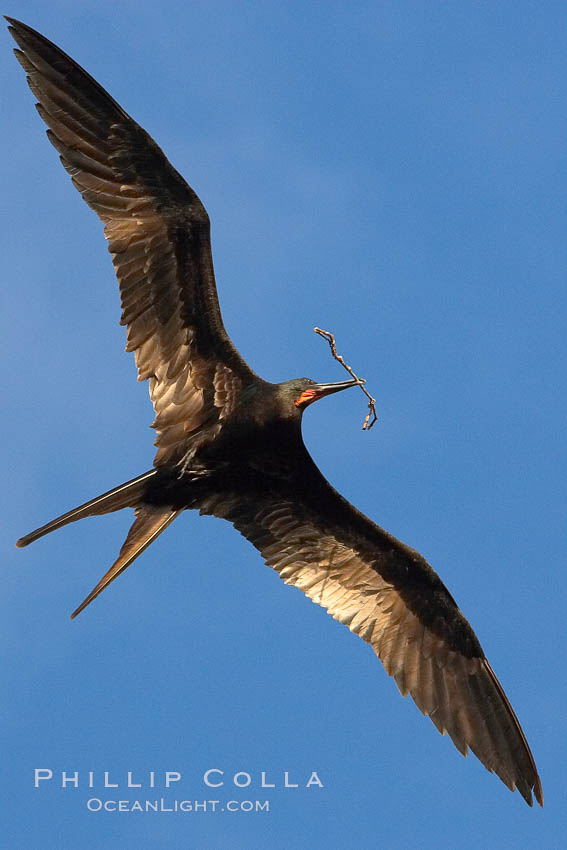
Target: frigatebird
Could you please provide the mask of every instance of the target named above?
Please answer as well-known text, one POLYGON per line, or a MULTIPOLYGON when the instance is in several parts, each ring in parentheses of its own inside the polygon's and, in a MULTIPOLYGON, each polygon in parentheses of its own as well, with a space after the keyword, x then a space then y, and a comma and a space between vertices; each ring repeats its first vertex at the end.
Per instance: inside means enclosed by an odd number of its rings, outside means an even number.
POLYGON ((543 806, 542 787, 533 758, 519 722, 472 629, 436 573, 421 555, 370 521, 333 489, 308 454, 300 432, 304 409, 322 397, 358 384, 355 379, 329 385, 302 378, 274 385, 253 372, 230 341, 222 321, 214 279, 208 215, 202 203, 152 139, 80 66, 42 35, 9 17, 10 31, 20 48, 14 51, 24 69, 48 135, 78 191, 102 221, 120 288, 123 324, 127 326, 127 351, 134 351, 139 380, 147 380, 154 409, 157 451, 152 469, 74 509, 21 538, 16 545, 24 546, 67 523, 129 507, 136 517, 115 563, 72 615, 76 616, 143 552, 186 508, 227 520, 258 549, 268 565, 371 645, 404 696, 410 693, 422 713, 429 716, 442 734, 448 733, 463 756, 470 749, 488 769, 532 805, 532 792, 543 806))

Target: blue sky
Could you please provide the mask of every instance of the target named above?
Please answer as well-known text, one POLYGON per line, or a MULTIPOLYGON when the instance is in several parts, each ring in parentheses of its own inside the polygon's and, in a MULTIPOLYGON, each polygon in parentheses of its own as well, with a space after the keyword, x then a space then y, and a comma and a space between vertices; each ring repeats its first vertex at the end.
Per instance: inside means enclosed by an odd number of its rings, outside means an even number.
POLYGON ((76 524, 19 552, 14 539, 61 512, 149 468, 153 455, 150 403, 124 347, 117 290, 98 220, 81 201, 47 141, 6 32, 0 57, 3 87, 2 180, 6 216, 2 227, 4 383, 4 621, 3 801, 11 848, 324 848, 331 847, 556 848, 565 838, 565 232, 566 164, 565 7, 560 2, 375 3, 87 2, 18 2, 3 9, 40 30, 80 62, 153 136, 200 196, 211 215, 218 290, 227 329, 254 369, 272 381, 304 375, 325 381, 344 377, 311 327, 317 324, 335 332, 340 350, 376 395, 380 421, 368 435, 359 431, 366 407, 361 394, 339 394, 310 409, 303 422, 307 447, 332 483, 371 518, 423 553, 445 581, 477 633, 522 722, 543 780, 546 809, 531 810, 471 757, 465 761, 387 678, 370 649, 263 565, 258 553, 226 523, 186 513, 75 622, 67 617, 113 561, 132 519, 129 512, 76 524), (135 798, 269 800, 270 812, 89 813, 87 800, 135 798), (226 786, 207 790, 201 776, 209 768, 223 769, 226 786), (302 786, 316 770, 325 787, 282 788, 284 771, 302 786), (61 789, 61 771, 79 771, 81 787, 61 789), (54 779, 33 789, 33 768, 53 769, 54 779), (252 775, 250 788, 235 789, 230 778, 241 771, 252 775), (177 787, 163 789, 166 770, 182 773, 177 787), (104 770, 121 789, 101 789, 104 770), (127 770, 145 789, 125 789, 127 770), (276 789, 259 788, 262 770, 276 789), (95 789, 87 789, 88 771, 95 771, 95 789), (157 790, 146 788, 154 770, 157 790))

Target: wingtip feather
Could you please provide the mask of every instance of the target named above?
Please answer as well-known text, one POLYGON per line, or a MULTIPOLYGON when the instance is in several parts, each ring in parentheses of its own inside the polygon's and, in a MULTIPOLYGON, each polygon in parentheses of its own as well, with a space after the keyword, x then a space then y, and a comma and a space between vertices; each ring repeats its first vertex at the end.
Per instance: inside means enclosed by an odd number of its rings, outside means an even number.
POLYGON ((544 804, 543 790, 541 781, 538 774, 533 789, 534 794, 537 802, 538 802, 539 806, 543 808, 544 804))

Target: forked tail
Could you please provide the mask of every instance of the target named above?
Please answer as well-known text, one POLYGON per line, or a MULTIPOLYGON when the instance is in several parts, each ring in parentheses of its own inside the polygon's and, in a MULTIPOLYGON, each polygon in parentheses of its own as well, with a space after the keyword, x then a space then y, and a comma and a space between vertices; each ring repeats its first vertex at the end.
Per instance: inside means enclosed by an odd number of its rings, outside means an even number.
POLYGON ((92 601, 146 549, 169 525, 182 511, 173 509, 169 507, 156 507, 145 505, 136 508, 136 518, 120 551, 118 558, 92 591, 71 615, 71 619, 75 617, 92 601))
POLYGON ((67 524, 89 516, 101 515, 128 507, 135 508, 136 518, 120 551, 118 558, 101 580, 70 617, 74 618, 141 554, 182 511, 168 506, 155 506, 143 503, 148 480, 158 472, 153 469, 79 506, 26 535, 17 541, 16 546, 24 547, 41 537, 67 524))
POLYGON ((45 535, 67 524, 89 516, 102 515, 127 507, 136 507, 144 493, 146 481, 156 474, 156 470, 152 469, 136 478, 124 483, 101 495, 71 510, 19 539, 16 543, 17 548, 24 547, 45 535))

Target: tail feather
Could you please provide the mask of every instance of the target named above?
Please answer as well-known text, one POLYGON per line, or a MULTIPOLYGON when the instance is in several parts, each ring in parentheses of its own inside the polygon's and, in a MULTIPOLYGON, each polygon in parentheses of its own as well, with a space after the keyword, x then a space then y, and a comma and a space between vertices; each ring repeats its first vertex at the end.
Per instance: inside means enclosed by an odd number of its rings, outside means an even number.
POLYGON ((149 546, 171 523, 182 512, 168 507, 156 507, 144 505, 136 508, 136 518, 120 551, 118 558, 104 576, 76 610, 71 614, 71 618, 75 617, 89 604, 149 546))
POLYGON ((125 507, 135 507, 139 501, 144 492, 146 481, 155 474, 157 470, 153 469, 135 478, 126 482, 99 496, 71 510, 19 539, 16 543, 17 548, 21 548, 26 546, 43 536, 67 524, 89 516, 100 515, 112 512, 125 507))

